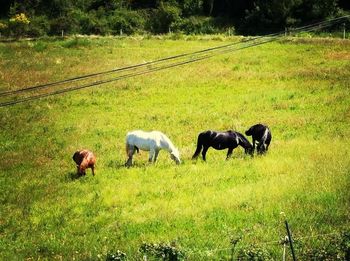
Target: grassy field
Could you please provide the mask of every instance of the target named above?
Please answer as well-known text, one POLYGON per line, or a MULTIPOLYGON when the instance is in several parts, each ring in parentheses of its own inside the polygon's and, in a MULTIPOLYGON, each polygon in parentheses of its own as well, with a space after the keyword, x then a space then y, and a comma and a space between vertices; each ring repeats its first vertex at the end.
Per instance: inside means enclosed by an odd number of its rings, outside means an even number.
MULTIPOLYGON (((289 221, 294 236, 300 239, 295 251, 300 261, 313 251, 326 249, 330 255, 337 250, 330 237, 316 235, 350 231, 350 40, 289 39, 224 55, 188 65, 78 91, 0 109, 1 134, 0 139, 0 260, 104 260, 107 254, 122 250, 131 261, 143 259, 138 250, 143 242, 152 243, 170 242, 183 251, 189 260, 228 259, 231 253, 230 239, 241 237, 234 254, 248 259, 249 253, 280 260, 283 246, 273 243, 286 235, 283 212, 289 221), (242 133, 252 125, 261 122, 270 125, 273 137, 270 150, 266 156, 252 158, 245 156, 242 148, 235 149, 231 160, 225 161, 226 151, 208 150, 207 163, 191 161, 198 133, 207 129, 220 130, 234 129, 242 133), (148 165, 146 151, 136 156, 134 166, 126 170, 123 165, 126 159, 124 142, 126 133, 132 129, 160 130, 167 134, 180 151, 183 164, 176 166, 165 151, 161 151, 157 164, 148 165), (77 178, 72 157, 75 150, 89 147, 97 156, 97 175, 77 178)), ((107 38, 0 43, 0 91, 54 81, 110 69, 224 44, 234 39, 217 37, 180 39, 135 37, 131 38, 107 38)))

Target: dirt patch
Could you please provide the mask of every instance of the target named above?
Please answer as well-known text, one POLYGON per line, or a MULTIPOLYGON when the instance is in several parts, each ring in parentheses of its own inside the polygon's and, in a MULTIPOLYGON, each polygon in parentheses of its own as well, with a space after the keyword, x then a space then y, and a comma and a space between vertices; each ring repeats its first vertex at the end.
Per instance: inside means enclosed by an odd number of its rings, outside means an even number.
POLYGON ((340 51, 342 52, 333 52, 326 54, 326 58, 334 60, 350 60, 350 52, 344 51, 340 51))

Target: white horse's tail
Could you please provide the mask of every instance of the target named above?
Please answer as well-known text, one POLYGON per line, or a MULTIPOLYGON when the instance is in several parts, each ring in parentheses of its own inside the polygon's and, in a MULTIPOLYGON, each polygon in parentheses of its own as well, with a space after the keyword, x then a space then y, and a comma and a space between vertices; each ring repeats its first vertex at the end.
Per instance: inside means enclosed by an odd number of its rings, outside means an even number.
POLYGON ((125 145, 126 153, 128 156, 130 146, 126 141, 126 147, 125 145))
POLYGON ((134 148, 138 154, 139 152, 139 148, 137 146, 129 144, 130 143, 126 142, 126 148, 125 146, 127 156, 129 154, 129 150, 132 148, 134 148))

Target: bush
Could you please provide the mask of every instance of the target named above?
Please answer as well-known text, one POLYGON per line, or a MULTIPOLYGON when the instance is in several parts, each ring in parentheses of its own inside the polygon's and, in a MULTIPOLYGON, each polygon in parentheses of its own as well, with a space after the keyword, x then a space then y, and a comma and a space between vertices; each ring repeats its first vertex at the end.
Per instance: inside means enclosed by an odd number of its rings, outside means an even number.
POLYGON ((209 17, 200 17, 192 16, 190 17, 177 22, 173 26, 175 29, 183 32, 186 34, 210 34, 214 33, 218 31, 215 27, 214 22, 213 24, 214 19, 209 17))
POLYGON ((316 239, 311 241, 301 241, 297 240, 296 245, 299 250, 299 255, 300 259, 305 260, 325 261, 332 260, 350 260, 350 232, 346 231, 338 235, 334 235, 322 237, 316 239))
POLYGON ((6 34, 7 32, 8 26, 5 22, 1 22, 0 20, 0 34, 6 34))
MULTIPOLYGON (((232 30, 233 27, 230 24, 228 20, 225 18, 218 17, 214 18, 213 17, 195 16, 190 16, 192 17, 185 18, 181 20, 180 20, 172 26, 175 32, 176 31, 180 31, 186 34, 215 34, 222 33, 228 30, 229 27, 232 30)), ((232 34, 234 34, 234 30, 230 32, 232 32, 232 34)))
POLYGON ((180 19, 181 11, 177 6, 173 6, 169 4, 161 2, 161 4, 152 17, 153 17, 152 21, 151 22, 151 31, 157 34, 165 33, 169 32, 169 28, 175 30, 176 28, 176 24, 180 23, 181 17, 180 19))
POLYGON ((30 21, 27 16, 23 13, 20 13, 13 16, 9 19, 9 23, 8 27, 9 31, 9 34, 16 37, 20 37, 25 36, 26 32, 28 28, 28 23, 29 25, 30 21))
POLYGON ((345 260, 350 260, 350 229, 349 231, 343 232, 341 236, 340 248, 344 255, 345 260))
POLYGON ((45 51, 48 47, 48 46, 47 42, 43 41, 36 41, 33 46, 33 49, 38 52, 42 52, 45 51))
POLYGON ((110 33, 110 29, 108 23, 108 21, 105 14, 104 9, 99 10, 97 11, 93 10, 87 13, 77 9, 71 12, 72 17, 73 17, 77 24, 79 28, 77 32, 88 35, 92 34, 105 35, 110 33))
POLYGON ((108 17, 98 17, 98 15, 94 12, 90 12, 88 15, 87 19, 85 20, 81 23, 81 27, 82 33, 87 34, 107 35, 111 33, 111 30, 109 26, 109 22, 107 18, 108 17))
POLYGON ((108 17, 108 21, 110 29, 113 34, 119 34, 121 29, 123 33, 128 34, 132 34, 138 32, 140 32, 144 30, 146 21, 142 14, 136 11, 126 10, 127 9, 124 9, 120 10, 116 10, 108 17))
POLYGON ((38 37, 47 35, 50 31, 50 23, 47 17, 45 16, 35 16, 31 18, 31 22, 28 27, 27 32, 28 36, 34 37, 38 37))
POLYGON ((237 259, 239 260, 248 261, 260 261, 273 260, 271 256, 267 250, 255 246, 251 246, 248 248, 240 249, 237 259))
POLYGON ((180 249, 175 246, 175 244, 163 243, 158 244, 148 243, 143 243, 139 249, 140 252, 145 255, 149 255, 157 258, 161 258, 162 260, 177 261, 184 260, 184 254, 180 249))
POLYGON ((74 37, 73 39, 68 39, 70 40, 64 41, 61 45, 62 47, 67 48, 72 48, 85 47, 90 45, 92 43, 88 40, 90 39, 74 37))
POLYGON ((79 23, 75 12, 73 11, 64 16, 62 16, 52 19, 50 25, 50 34, 57 35, 61 35, 62 30, 65 34, 71 34, 78 33, 80 32, 79 23))
POLYGON ((198 15, 203 13, 203 0, 184 0, 182 5, 183 15, 188 16, 194 15, 198 15))
MULTIPOLYGON (((304 260, 324 261, 333 260, 341 260, 343 259, 338 258, 337 251, 337 250, 332 247, 328 245, 329 246, 323 246, 319 248, 311 249, 310 249, 306 252, 302 256, 307 259, 304 260)), ((345 259, 343 260, 348 260, 349 259, 345 259)))
POLYGON ((116 251, 118 252, 113 253, 109 253, 107 254, 106 261, 122 261, 127 260, 127 258, 126 254, 119 250, 116 251))

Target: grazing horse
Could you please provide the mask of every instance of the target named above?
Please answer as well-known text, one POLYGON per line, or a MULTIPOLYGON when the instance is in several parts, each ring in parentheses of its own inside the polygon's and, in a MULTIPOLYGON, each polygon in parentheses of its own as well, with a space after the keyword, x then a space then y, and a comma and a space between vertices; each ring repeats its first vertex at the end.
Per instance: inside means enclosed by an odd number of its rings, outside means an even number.
POLYGON ((93 176, 94 174, 95 176, 94 169, 96 161, 96 158, 92 152, 88 150, 79 150, 81 151, 76 151, 73 156, 73 159, 74 161, 77 165, 77 173, 80 175, 86 175, 85 169, 86 170, 87 168, 91 168, 93 176))
POLYGON ((124 164, 128 167, 132 165, 132 159, 135 152, 140 150, 149 151, 149 162, 156 162, 158 156, 159 150, 163 149, 169 152, 171 159, 175 161, 177 165, 181 163, 178 149, 177 149, 166 135, 159 131, 155 131, 147 132, 140 130, 135 130, 128 133, 126 137, 126 152, 128 156, 128 161, 124 164))
POLYGON ((234 149, 239 145, 245 149, 245 153, 252 154, 252 146, 249 142, 241 133, 230 130, 223 132, 218 132, 209 130, 203 132, 198 135, 197 145, 197 149, 191 159, 196 159, 199 155, 202 149, 203 149, 202 153, 202 157, 205 162, 206 160, 206 153, 209 147, 213 147, 214 149, 219 150, 228 149, 226 160, 230 158, 234 149))
POLYGON ((256 124, 249 128, 245 133, 248 136, 252 136, 253 149, 253 153, 255 149, 255 144, 257 141, 257 152, 258 154, 262 154, 268 151, 268 148, 270 144, 272 137, 270 129, 265 125, 260 124, 256 124))

